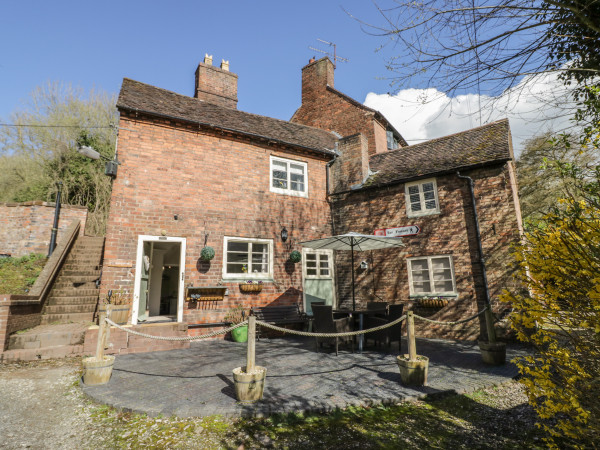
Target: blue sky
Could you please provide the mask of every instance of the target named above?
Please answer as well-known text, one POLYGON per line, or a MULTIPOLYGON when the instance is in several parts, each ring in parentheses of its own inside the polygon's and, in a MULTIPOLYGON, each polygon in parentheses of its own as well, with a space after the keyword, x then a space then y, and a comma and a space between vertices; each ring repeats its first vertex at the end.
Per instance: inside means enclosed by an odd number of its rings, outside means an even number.
MULTIPOLYGON (((479 124, 476 118, 450 115, 439 104, 434 112, 427 108, 426 114, 416 101, 421 91, 406 91, 402 95, 391 97, 386 95, 390 88, 384 60, 395 50, 387 47, 382 53, 375 51, 386 39, 362 32, 359 23, 349 16, 342 8, 367 22, 381 23, 379 14, 372 2, 366 0, 242 1, 152 1, 64 1, 3 0, 0 4, 0 43, 2 47, 0 63, 0 120, 8 123, 10 113, 19 108, 32 90, 48 81, 64 81, 88 90, 92 88, 118 93, 122 78, 127 77, 187 95, 193 95, 195 69, 206 53, 213 55, 216 65, 223 59, 230 61, 230 70, 239 76, 238 97, 240 110, 287 120, 300 105, 301 69, 313 55, 319 57, 324 55, 307 48, 311 46, 327 50, 332 49, 316 39, 336 42, 338 54, 350 60, 338 64, 335 77, 336 88, 362 102, 369 97, 367 104, 383 111, 406 138, 415 142, 466 129, 479 124)), ((510 117, 515 141, 531 136, 537 129, 510 117)), ((495 111, 489 117, 494 120, 507 114, 495 111)), ((462 101, 462 110, 473 110, 476 102, 465 109, 462 101)))

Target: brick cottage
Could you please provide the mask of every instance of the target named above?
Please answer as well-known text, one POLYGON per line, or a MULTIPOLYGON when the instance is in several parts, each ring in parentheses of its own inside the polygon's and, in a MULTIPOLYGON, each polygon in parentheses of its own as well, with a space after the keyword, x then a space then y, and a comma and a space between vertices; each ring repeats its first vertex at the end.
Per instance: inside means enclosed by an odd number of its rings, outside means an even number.
MULTIPOLYGON (((357 303, 378 300, 404 304, 432 317, 447 320, 461 319, 480 310, 485 294, 478 253, 473 209, 468 183, 458 175, 473 178, 490 292, 496 314, 506 308, 498 304, 498 295, 510 282, 509 245, 519 239, 521 224, 510 132, 507 119, 410 147, 383 115, 334 89, 334 66, 328 58, 312 61, 302 69, 302 104, 289 122, 237 111, 237 77, 224 61, 218 69, 208 56, 196 71, 195 97, 188 97, 125 78, 117 104, 120 114, 118 147, 119 171, 114 182, 106 237, 101 294, 120 289, 133 296, 133 324, 175 319, 188 325, 190 334, 206 332, 202 329, 221 326, 229 307, 300 304, 302 309, 310 312, 310 303, 318 299, 339 307, 351 304, 350 261, 349 253, 303 249, 300 242, 352 231, 365 234, 394 233, 397 227, 412 227, 418 234, 404 238, 404 248, 355 253, 357 303), (262 291, 247 293, 241 290, 248 281, 261 282, 262 291), (205 246, 214 248, 215 258, 209 261, 200 257, 205 246), (295 265, 289 258, 292 251, 300 251, 303 259, 295 265), (432 306, 422 299, 435 296, 445 300, 432 306)), ((481 333, 478 321, 443 330, 420 324, 421 335, 470 339, 481 333)))

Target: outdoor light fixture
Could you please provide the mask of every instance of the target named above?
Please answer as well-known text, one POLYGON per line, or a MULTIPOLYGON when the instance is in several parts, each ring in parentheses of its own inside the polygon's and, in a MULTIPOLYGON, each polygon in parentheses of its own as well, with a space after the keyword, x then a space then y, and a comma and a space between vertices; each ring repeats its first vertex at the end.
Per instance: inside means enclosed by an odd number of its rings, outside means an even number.
POLYGON ((105 175, 106 175, 116 179, 118 166, 120 164, 116 158, 116 153, 114 159, 111 159, 102 155, 97 151, 93 148, 89 146, 78 146, 77 151, 81 154, 89 158, 94 160, 103 159, 106 161, 105 166, 105 175))
POLYGON ((368 268, 368 262, 366 261, 362 261, 360 264, 360 269, 365 270, 369 269, 368 268))
POLYGON ((288 232, 284 225, 281 231, 281 238, 282 242, 286 242, 288 238, 288 232))

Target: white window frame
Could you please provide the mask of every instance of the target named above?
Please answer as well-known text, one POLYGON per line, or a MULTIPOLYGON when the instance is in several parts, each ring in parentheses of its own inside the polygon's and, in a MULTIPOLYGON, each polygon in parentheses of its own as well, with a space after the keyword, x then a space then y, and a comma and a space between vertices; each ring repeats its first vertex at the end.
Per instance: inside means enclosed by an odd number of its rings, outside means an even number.
POLYGON ((416 297, 445 296, 457 296, 456 286, 456 282, 453 259, 452 255, 433 255, 431 256, 419 256, 407 258, 407 266, 409 283, 410 295, 416 297), (418 260, 427 260, 427 268, 428 266, 430 285, 431 289, 435 289, 433 278, 432 260, 438 258, 448 258, 450 263, 450 267, 452 280, 453 290, 449 291, 437 292, 433 291, 428 293, 414 293, 414 286, 412 276, 412 262, 418 260))
POLYGON ((274 156, 270 156, 270 162, 269 181, 270 191, 276 193, 287 195, 302 197, 308 197, 308 166, 306 162, 282 158, 274 156), (275 161, 287 164, 287 181, 288 189, 273 187, 273 162, 275 161), (291 189, 290 173, 290 164, 298 165, 303 167, 304 177, 304 191, 296 191, 291 189))
POLYGON ((305 279, 333 279, 333 250, 323 249, 314 250, 305 248, 303 252, 303 275, 305 279), (307 264, 307 254, 314 254, 316 257, 316 275, 310 275, 307 273, 308 269, 307 264), (327 256, 329 275, 321 275, 320 270, 321 272, 320 257, 322 254, 327 256))
POLYGON ((274 257, 273 248, 273 240, 271 239, 249 238, 224 236, 223 255, 222 278, 225 279, 256 279, 260 280, 273 279, 273 261, 274 257), (227 273, 227 248, 229 242, 257 243, 262 244, 267 244, 269 256, 268 269, 268 273, 251 273, 250 270, 245 273, 227 273))
POLYGON ((410 217, 416 217, 427 216, 431 215, 440 214, 440 208, 437 184, 435 177, 429 179, 421 180, 405 184, 405 197, 407 216, 410 217), (425 201, 422 186, 427 183, 433 183, 435 200, 436 204, 436 209, 425 210, 425 201), (419 186, 419 192, 421 207, 421 211, 415 212, 412 211, 412 207, 410 199, 409 188, 413 186, 419 186))

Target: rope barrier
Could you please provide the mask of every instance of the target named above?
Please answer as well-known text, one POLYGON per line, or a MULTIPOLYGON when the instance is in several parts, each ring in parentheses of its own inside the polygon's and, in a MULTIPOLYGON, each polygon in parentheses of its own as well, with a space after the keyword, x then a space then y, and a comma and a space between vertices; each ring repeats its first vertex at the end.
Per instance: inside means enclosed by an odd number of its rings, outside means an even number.
POLYGON ((228 328, 216 331, 206 334, 196 336, 176 337, 171 337, 150 335, 126 328, 115 323, 111 320, 105 317, 105 321, 109 324, 130 334, 136 335, 147 338, 166 341, 191 341, 208 338, 216 336, 220 334, 224 334, 233 330, 240 327, 248 324, 248 320, 245 321, 232 326, 228 328))

